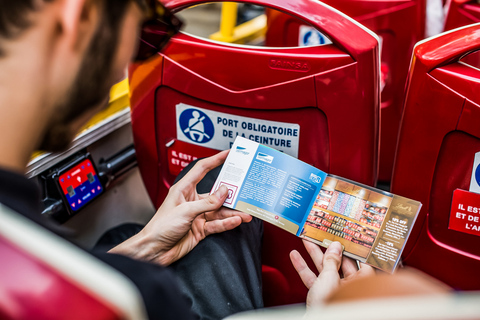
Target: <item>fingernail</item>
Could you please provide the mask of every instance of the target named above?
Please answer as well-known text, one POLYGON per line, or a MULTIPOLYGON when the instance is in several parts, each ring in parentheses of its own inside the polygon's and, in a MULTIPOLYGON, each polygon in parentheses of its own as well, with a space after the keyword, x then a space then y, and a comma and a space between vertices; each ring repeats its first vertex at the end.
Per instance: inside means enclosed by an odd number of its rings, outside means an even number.
POLYGON ((327 250, 330 253, 338 255, 341 255, 342 251, 342 246, 339 242, 335 241, 330 244, 327 250))
POLYGON ((215 193, 218 198, 223 199, 226 195, 228 193, 228 189, 225 185, 221 185, 217 190, 215 193))

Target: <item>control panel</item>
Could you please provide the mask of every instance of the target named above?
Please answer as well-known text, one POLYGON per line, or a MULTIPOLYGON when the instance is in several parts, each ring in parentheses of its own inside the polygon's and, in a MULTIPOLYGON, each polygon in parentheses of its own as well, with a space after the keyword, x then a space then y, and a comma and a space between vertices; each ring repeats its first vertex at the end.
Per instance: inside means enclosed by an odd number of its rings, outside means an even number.
POLYGON ((80 161, 76 164, 71 165, 70 167, 66 168, 64 172, 60 174, 56 180, 62 192, 63 196, 71 211, 76 211, 80 209, 97 197, 102 193, 104 189, 100 182, 98 175, 92 162, 89 158, 80 161))
POLYGON ((112 184, 116 179, 137 165, 134 146, 130 145, 107 159, 100 159, 97 167, 90 154, 85 149, 74 154, 45 171, 39 175, 39 180, 42 185, 44 209, 42 214, 47 215, 61 223, 65 222, 80 211, 86 206, 101 196, 112 184))

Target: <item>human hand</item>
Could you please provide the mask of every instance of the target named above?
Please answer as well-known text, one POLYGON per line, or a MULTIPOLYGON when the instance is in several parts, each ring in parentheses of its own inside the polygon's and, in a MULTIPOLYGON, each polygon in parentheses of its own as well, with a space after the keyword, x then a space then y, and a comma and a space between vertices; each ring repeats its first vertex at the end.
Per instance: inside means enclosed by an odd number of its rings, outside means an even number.
POLYGON ((250 222, 253 218, 248 214, 227 208, 222 206, 228 194, 228 189, 223 185, 212 195, 197 193, 196 186, 208 172, 222 164, 228 155, 228 151, 223 151, 214 156, 198 161, 194 167, 179 181, 171 187, 165 200, 151 220, 140 233, 131 238, 114 248, 109 252, 124 254, 139 259, 166 265, 170 264, 184 256, 189 252, 202 240, 208 235, 233 229, 243 222, 250 222))
POLYGON ((319 246, 309 241, 303 240, 304 246, 312 259, 319 273, 318 277, 308 266, 305 261, 298 251, 294 250, 289 254, 294 267, 300 276, 304 284, 309 290, 306 303, 307 308, 323 304, 330 295, 334 292, 342 285, 356 279, 374 275, 375 271, 372 267, 362 263, 359 271, 355 261, 346 257, 342 257, 342 248, 340 242, 331 242, 324 255, 319 246), (340 278, 339 272, 340 266, 344 277, 340 278))

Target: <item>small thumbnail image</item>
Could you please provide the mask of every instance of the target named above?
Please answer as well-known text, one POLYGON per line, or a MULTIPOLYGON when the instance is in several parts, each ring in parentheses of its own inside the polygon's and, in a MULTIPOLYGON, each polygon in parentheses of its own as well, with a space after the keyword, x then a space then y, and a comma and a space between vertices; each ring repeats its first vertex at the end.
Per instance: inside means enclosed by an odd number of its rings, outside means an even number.
POLYGON ((343 216, 353 218, 351 219, 359 220, 366 203, 364 199, 336 190, 332 191, 322 190, 319 195, 315 204, 316 206, 329 211, 337 213, 343 216))
MULTIPOLYGON (((322 210, 313 210, 307 219, 306 224, 309 226, 328 233, 367 248, 371 248, 375 240, 378 233, 376 230, 367 227, 338 216, 333 216, 322 210)), ((324 239, 318 239, 322 241, 324 239)))
POLYGON ((376 228, 380 228, 383 221, 388 210, 388 208, 371 202, 367 201, 364 209, 359 220, 361 222, 367 224, 376 228))
POLYGON ((327 190, 321 189, 316 199, 315 204, 316 206, 320 208, 327 209, 331 200, 333 193, 333 191, 329 191, 327 190))

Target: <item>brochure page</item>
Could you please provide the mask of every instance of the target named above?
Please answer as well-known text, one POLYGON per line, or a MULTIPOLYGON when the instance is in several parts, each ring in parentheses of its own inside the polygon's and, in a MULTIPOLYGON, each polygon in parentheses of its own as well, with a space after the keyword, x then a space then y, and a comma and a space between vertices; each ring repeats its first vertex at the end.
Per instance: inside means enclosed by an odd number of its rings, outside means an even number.
POLYGON ((299 235, 326 177, 326 173, 281 152, 241 137, 237 137, 211 192, 217 190, 219 186, 224 185, 229 189, 229 195, 224 205, 250 214, 275 225, 291 233, 299 235))
POLYGON ((331 175, 288 155, 241 137, 237 137, 211 192, 215 191, 223 184, 230 190, 224 206, 245 212, 277 226, 300 237, 326 247, 335 240, 344 246, 344 255, 392 273, 398 264, 404 247, 420 209, 421 203, 343 178, 331 175))
POLYGON ((345 248, 345 255, 388 272, 393 272, 396 267, 405 244, 421 206, 419 202, 402 197, 370 187, 356 183, 340 177, 329 175, 320 191, 302 232, 300 236, 325 247, 333 241, 339 241, 345 248))

